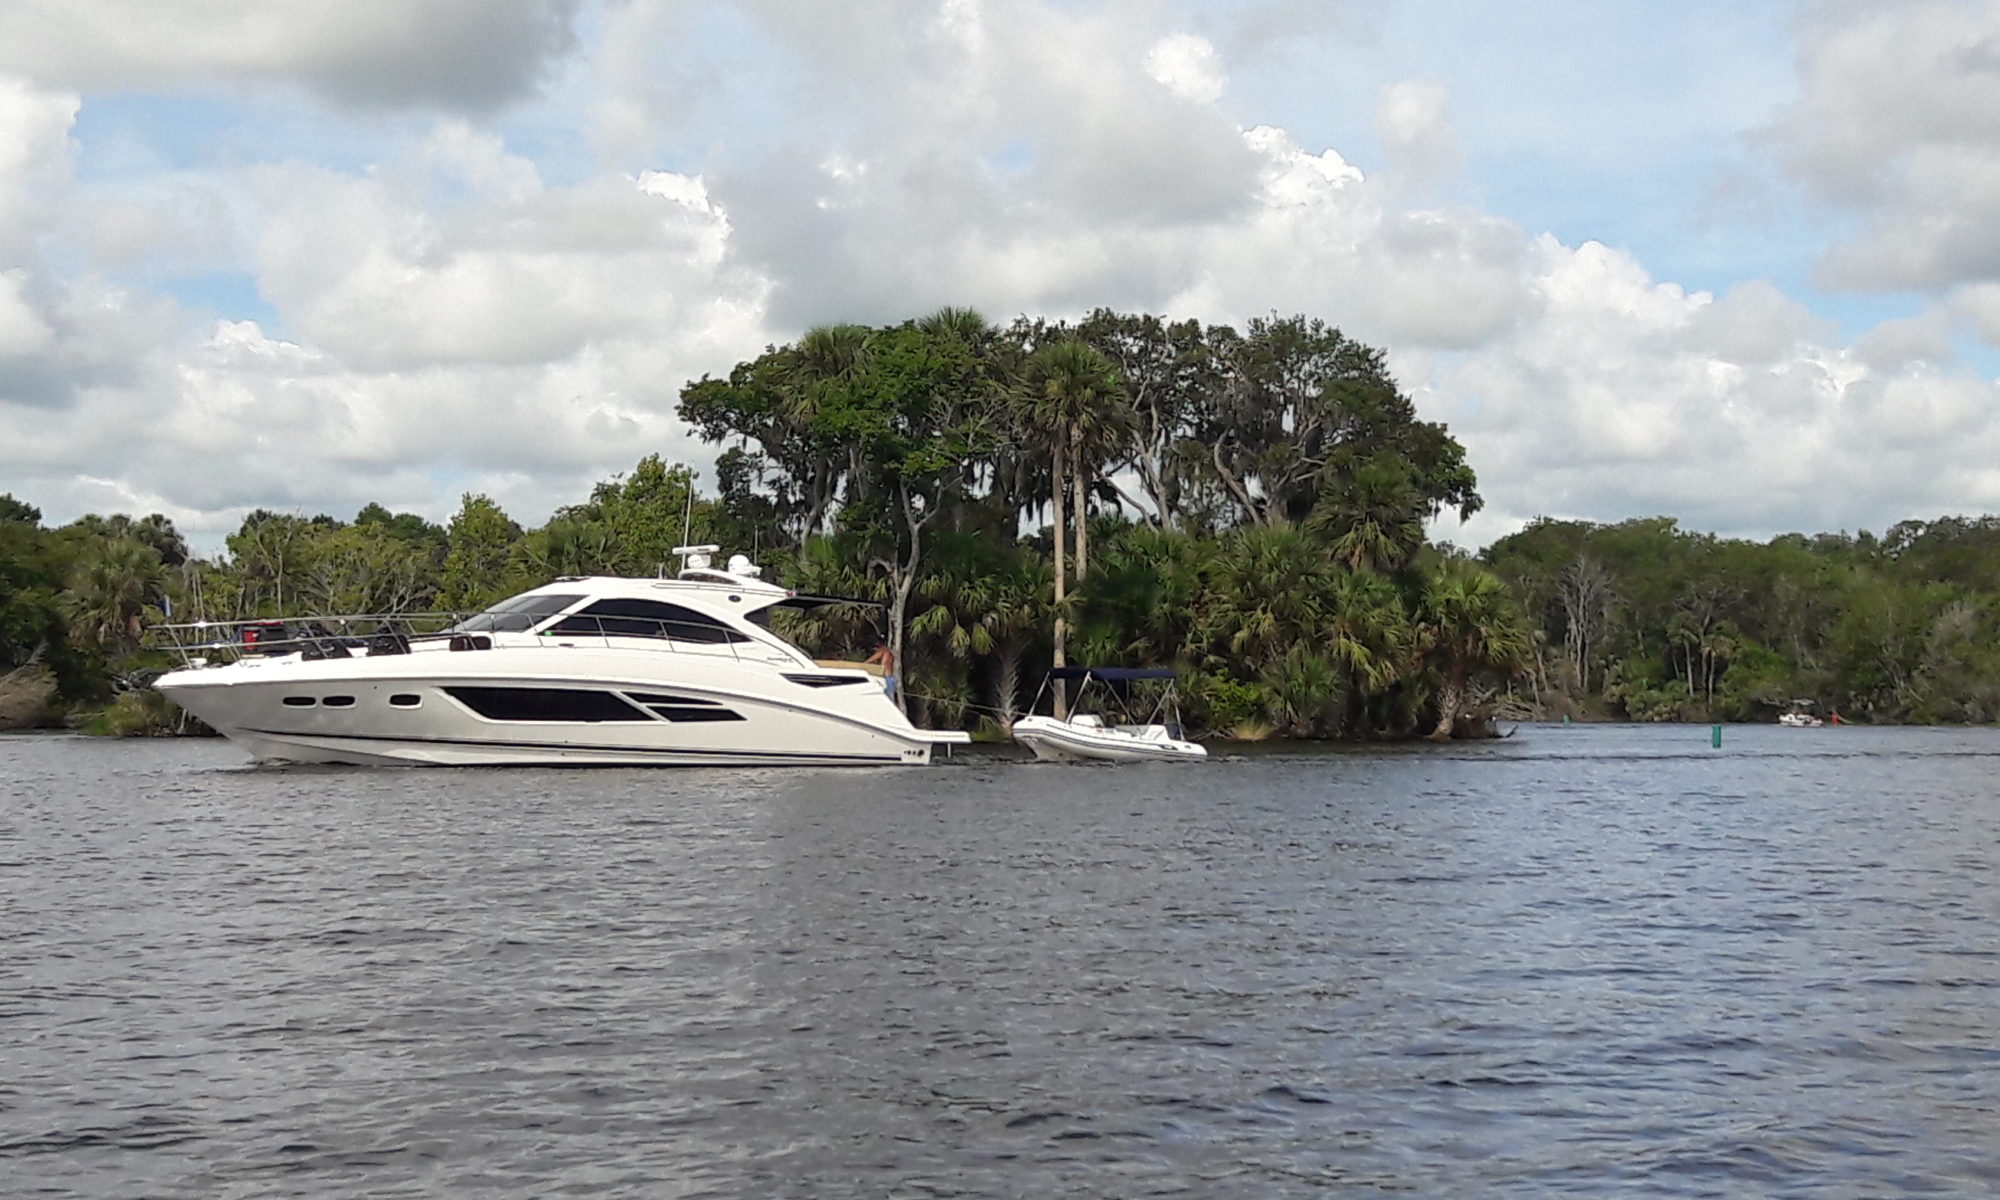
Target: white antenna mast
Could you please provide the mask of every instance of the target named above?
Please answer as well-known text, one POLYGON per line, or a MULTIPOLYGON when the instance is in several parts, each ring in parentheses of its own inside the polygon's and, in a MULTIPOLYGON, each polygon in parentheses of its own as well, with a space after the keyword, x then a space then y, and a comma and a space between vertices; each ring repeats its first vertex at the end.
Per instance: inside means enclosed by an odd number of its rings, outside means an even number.
MULTIPOLYGON (((687 557, 691 550, 699 549, 690 547, 693 492, 693 483, 691 474, 687 481, 687 490, 684 514, 684 529, 681 546, 675 548, 672 553, 683 558, 683 569, 692 566, 704 567, 708 565, 706 561, 699 563, 690 563, 687 557)), ((659 565, 659 577, 665 579, 667 574, 666 563, 662 561, 659 565)))

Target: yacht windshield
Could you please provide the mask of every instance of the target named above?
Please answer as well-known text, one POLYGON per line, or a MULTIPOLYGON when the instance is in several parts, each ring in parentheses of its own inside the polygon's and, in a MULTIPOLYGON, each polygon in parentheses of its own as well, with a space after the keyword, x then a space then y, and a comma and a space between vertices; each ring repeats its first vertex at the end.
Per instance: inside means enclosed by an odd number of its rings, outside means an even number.
POLYGON ((548 618, 572 606, 584 597, 579 594, 528 593, 510 598, 451 627, 446 633, 527 632, 548 618))

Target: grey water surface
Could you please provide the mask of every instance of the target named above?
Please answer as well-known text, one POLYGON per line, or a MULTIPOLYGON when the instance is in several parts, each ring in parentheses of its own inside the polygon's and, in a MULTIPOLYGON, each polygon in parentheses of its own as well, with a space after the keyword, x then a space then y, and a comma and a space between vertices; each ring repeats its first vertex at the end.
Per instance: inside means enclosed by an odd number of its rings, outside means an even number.
POLYGON ((1965 1196, 2000 1191, 2000 730, 1731 728, 1717 750, 1702 727, 1534 727, 1489 745, 1336 751, 1257 750, 1193 766, 1042 767, 981 753, 926 770, 253 770, 225 743, 0 737, 0 1194, 10 1197, 1085 1196, 1965 1196))

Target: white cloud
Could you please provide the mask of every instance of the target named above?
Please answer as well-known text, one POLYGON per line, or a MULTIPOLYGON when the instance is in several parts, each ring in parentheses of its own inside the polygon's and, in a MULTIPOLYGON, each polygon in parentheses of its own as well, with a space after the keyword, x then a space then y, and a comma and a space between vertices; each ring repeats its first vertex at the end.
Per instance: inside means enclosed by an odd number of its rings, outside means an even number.
POLYGON ((53 87, 86 89, 167 86, 219 80, 255 83, 296 82, 343 103, 371 109, 418 104, 481 112, 530 92, 554 57, 571 48, 575 0, 524 0, 498 4, 480 0, 344 0, 339 4, 273 3, 262 0, 12 0, 0 9, 0 70, 53 87))
POLYGON ((1391 168, 1405 187, 1420 188, 1458 170, 1461 158, 1456 134, 1449 120, 1449 90, 1440 83, 1430 80, 1407 80, 1386 88, 1377 111, 1376 127, 1391 168))
POLYGON ((476 481, 533 522, 654 449, 702 462, 673 413, 681 383, 705 372, 720 372, 763 345, 763 284, 721 262, 727 223, 696 179, 657 173, 640 180, 607 177, 566 189, 530 190, 517 171, 480 169, 463 178, 471 197, 453 211, 428 211, 380 179, 344 179, 295 167, 268 173, 261 278, 300 341, 274 339, 252 322, 224 323, 176 368, 170 397, 158 412, 155 451, 134 476, 169 475, 190 458, 215 452, 214 430, 236 430, 232 467, 177 486, 224 525, 245 508, 264 505, 350 511, 379 495, 439 517, 455 506, 457 491, 476 481))
POLYGON ((1260 127, 1243 136, 1263 164, 1253 206, 1241 221, 1211 225, 1183 243, 1184 282, 1168 302, 1169 309, 1232 322, 1274 309, 1324 314, 1355 337, 1408 350, 1431 348, 1456 349, 1476 345, 1519 320, 1525 303, 1524 238, 1518 229, 1492 216, 1467 210, 1405 210, 1394 207, 1396 188, 1371 181, 1333 152, 1308 153, 1281 130, 1260 127))
POLYGON ((1593 243, 1571 249, 1544 237, 1534 251, 1542 311, 1507 337, 1422 382, 1427 401, 1446 412, 1482 473, 1491 510, 1475 521, 1473 540, 1484 541, 1539 514, 1606 520, 1657 514, 1678 515, 1691 527, 1747 534, 1871 526, 1916 513, 1975 511, 2000 506, 2000 488, 1984 465, 2000 452, 2000 388, 1961 369, 1943 369, 1883 351, 1892 339, 1918 346, 1913 330, 1886 331, 1873 356, 1826 343, 1833 331, 1763 284, 1748 283, 1721 300, 1654 281, 1630 258, 1593 243))
POLYGON ((1405 387, 1466 442, 1490 508, 1460 540, 1482 541, 1540 512, 1607 519, 1664 512, 1728 533, 1880 525, 1916 513, 2000 507, 2000 394, 1953 358, 1952 339, 1968 332, 2000 344, 2000 268, 1982 265, 2000 210, 1979 46, 2000 4, 1847 5, 1808 10, 1801 98, 1775 133, 1795 171, 1863 216, 1862 235, 1829 260, 1853 284, 1932 288, 1919 314, 1884 322, 1850 346, 1804 296, 1757 277, 1727 280, 1717 295, 1658 278, 1629 250, 1546 234, 1524 217, 1426 193, 1472 169, 1452 116, 1457 81, 1415 68, 1373 98, 1380 162, 1297 134, 1317 113, 1235 113, 1283 31, 1329 21, 1321 6, 1263 5, 1240 16, 1261 29, 1224 41, 1237 86, 1199 24, 1169 4, 946 0, 913 17, 904 3, 613 4, 587 10, 593 43, 566 61, 572 6, 377 1, 291 12, 231 1, 220 5, 13 5, 1 18, 0 130, 0 478, 55 517, 132 500, 216 537, 254 506, 348 514, 370 499, 445 517, 463 490, 489 490, 530 523, 652 450, 705 463, 672 413, 680 387, 825 319, 898 320, 946 303, 1066 317, 1100 304, 1236 323, 1269 312, 1314 314, 1390 352, 1405 387), (321 156, 314 146, 126 167, 114 182, 71 168, 78 88, 208 87, 237 86, 233 119, 253 124, 273 82, 393 116, 356 118, 353 153, 321 156), (212 272, 245 272, 261 307, 216 323, 154 289, 212 272), (566 97, 533 101, 537 82, 568 64, 566 97))
POLYGON ((32 250, 34 234, 60 205, 71 181, 65 141, 80 103, 75 95, 43 92, 0 75, 0 265, 19 265, 32 250))
MULTIPOLYGON (((531 161, 508 153, 495 136, 451 120, 377 168, 355 174, 293 161, 201 175, 199 187, 230 201, 215 208, 214 244, 236 246, 289 333, 280 339, 250 320, 199 328, 169 300, 131 293, 92 276, 0 270, 0 476, 57 520, 106 503, 108 479, 170 513, 210 547, 253 506, 349 514, 371 499, 444 517, 465 488, 488 488, 532 522, 587 493, 590 484, 656 450, 701 463, 707 456, 672 414, 682 382, 723 370, 763 346, 766 282, 723 261, 730 222, 697 176, 597 174, 569 186, 548 187, 531 161)), ((108 221, 139 230, 127 257, 147 257, 178 234, 152 210, 81 205, 29 228, 39 240, 101 243, 108 221)))
POLYGON ((605 175, 566 188, 546 189, 528 162, 504 154, 493 139, 469 139, 456 130, 420 150, 416 169, 355 178, 299 165, 267 169, 256 178, 265 206, 257 253, 260 282, 289 327, 345 365, 392 371, 453 364, 526 365, 566 360, 608 340, 675 340, 733 316, 760 295, 761 282, 725 268, 721 255, 728 222, 696 178, 654 172, 641 180, 605 175), (456 199, 449 207, 427 201, 433 175, 444 177, 456 199))
POLYGON ((1860 235, 1831 248, 1825 262, 1826 278, 1836 286, 1860 289, 1928 288, 2000 276, 2000 3, 1995 0, 1922 0, 1902 3, 1834 4, 1806 7, 1802 27, 1802 94, 1770 132, 1799 179, 1828 203, 1855 209, 1865 220, 1860 235))
POLYGON ((1176 33, 1157 41, 1145 56, 1145 69, 1152 78, 1183 99, 1209 105, 1220 99, 1227 90, 1227 77, 1214 46, 1204 38, 1192 34, 1176 33))
POLYGON ((1730 290, 1725 296, 1699 309, 1690 325, 1690 338, 1706 347, 1718 361, 1746 368, 1770 367, 1794 358, 1805 346, 1829 344, 1838 334, 1832 322, 1814 316, 1805 306, 1787 296, 1767 280, 1750 280, 1730 290))
MULTIPOLYGON (((952 1, 913 21, 906 6, 876 2, 837 9, 760 2, 731 7, 768 46, 762 69, 715 72, 706 59, 681 53, 619 54, 613 66, 619 83, 643 74, 630 102, 595 110, 629 142, 635 111, 643 112, 653 138, 729 144, 703 172, 713 196, 732 215, 732 254, 777 281, 773 318, 783 327, 836 317, 891 319, 972 296, 997 257, 1005 280, 1041 269, 1068 278, 1123 251, 1093 243, 1133 226, 1172 231, 1241 215, 1256 181, 1257 163, 1226 114, 1175 95, 1146 73, 1149 55, 1171 31, 1112 12, 1030 0, 952 1)), ((1114 299, 1152 291, 1153 263, 1132 263, 1114 299)), ((1028 297, 1005 294, 997 303, 1002 312, 1028 297)))
POLYGON ((0 271, 0 360, 21 357, 46 349, 53 339, 53 332, 45 321, 29 304, 24 294, 27 277, 25 270, 0 271))
POLYGON ((1893 319, 1882 322, 1855 341, 1853 349, 1857 360, 1876 370, 1893 371, 1908 369, 1952 358, 1952 319, 1941 309, 1934 308, 1915 317, 1893 319))
POLYGON ((1966 325, 1989 346, 2000 346, 2000 282, 1989 282, 1957 289, 1946 302, 1946 310, 1966 325))

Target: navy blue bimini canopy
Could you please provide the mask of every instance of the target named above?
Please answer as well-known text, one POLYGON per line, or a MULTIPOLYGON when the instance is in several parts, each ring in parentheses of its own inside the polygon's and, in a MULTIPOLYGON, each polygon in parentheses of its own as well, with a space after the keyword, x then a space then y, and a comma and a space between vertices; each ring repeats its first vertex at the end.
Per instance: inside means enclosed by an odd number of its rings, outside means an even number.
POLYGON ((1168 668, 1121 668, 1065 666, 1051 669, 1048 677, 1052 679, 1071 680, 1091 678, 1107 681, 1120 681, 1175 678, 1175 671, 1168 668))

